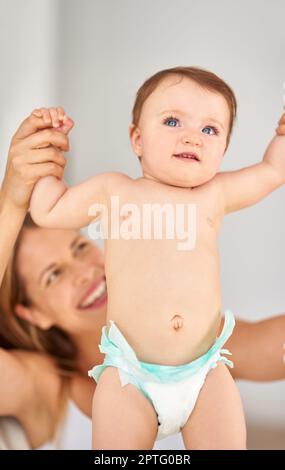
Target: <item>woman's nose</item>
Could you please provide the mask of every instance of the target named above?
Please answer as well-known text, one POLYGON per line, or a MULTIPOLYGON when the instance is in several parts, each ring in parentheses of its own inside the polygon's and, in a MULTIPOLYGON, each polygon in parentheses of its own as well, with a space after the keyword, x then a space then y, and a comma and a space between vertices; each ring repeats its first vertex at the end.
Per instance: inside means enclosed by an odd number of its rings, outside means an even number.
POLYGON ((88 285, 91 281, 93 281, 99 276, 100 272, 99 268, 92 266, 80 265, 82 266, 78 266, 74 274, 74 282, 76 286, 88 285))

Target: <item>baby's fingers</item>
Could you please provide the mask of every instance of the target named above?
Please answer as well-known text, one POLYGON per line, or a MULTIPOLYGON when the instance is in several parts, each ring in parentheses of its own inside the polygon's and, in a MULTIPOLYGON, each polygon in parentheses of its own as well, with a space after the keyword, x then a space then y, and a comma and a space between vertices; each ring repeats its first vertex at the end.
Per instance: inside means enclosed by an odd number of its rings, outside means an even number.
POLYGON ((67 116, 64 109, 61 107, 52 107, 47 109, 46 108, 42 108, 42 112, 45 112, 44 118, 44 120, 45 118, 47 123, 49 118, 50 119, 49 124, 54 128, 60 132, 66 134, 70 131, 74 124, 74 122, 69 118, 67 116))
POLYGON ((59 112, 59 108, 49 108, 50 116, 51 114, 52 123, 53 127, 57 128, 60 127, 60 121, 61 123, 63 119, 65 114, 63 110, 63 113, 59 112))

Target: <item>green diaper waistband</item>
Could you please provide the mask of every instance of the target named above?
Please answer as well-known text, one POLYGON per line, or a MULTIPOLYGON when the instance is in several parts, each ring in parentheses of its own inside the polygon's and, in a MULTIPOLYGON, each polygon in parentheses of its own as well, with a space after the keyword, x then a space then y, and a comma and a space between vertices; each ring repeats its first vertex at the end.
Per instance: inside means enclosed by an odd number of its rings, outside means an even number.
POLYGON ((233 368, 232 362, 220 355, 223 354, 232 354, 227 350, 221 348, 231 335, 235 325, 234 316, 230 310, 226 310, 224 316, 224 325, 221 333, 209 350, 203 355, 188 363, 176 366, 147 363, 139 361, 134 351, 128 343, 114 321, 110 320, 110 326, 108 334, 106 326, 102 328, 101 344, 99 346, 100 351, 105 354, 104 361, 102 365, 95 366, 88 374, 98 381, 101 374, 107 366, 114 366, 119 368, 141 380, 147 380, 166 383, 179 381, 187 378, 196 373, 210 361, 216 362, 218 358, 233 368))

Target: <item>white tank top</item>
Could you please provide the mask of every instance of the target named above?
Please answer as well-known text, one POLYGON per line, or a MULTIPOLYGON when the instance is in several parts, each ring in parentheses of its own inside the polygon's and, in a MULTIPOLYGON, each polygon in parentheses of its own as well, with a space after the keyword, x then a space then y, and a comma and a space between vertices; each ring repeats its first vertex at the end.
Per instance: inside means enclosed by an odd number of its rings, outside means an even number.
POLYGON ((57 437, 54 441, 48 442, 38 448, 37 450, 90 450, 92 443, 92 423, 91 418, 87 417, 77 406, 73 401, 69 400, 67 407, 66 415, 61 425, 60 429, 57 433, 57 437))

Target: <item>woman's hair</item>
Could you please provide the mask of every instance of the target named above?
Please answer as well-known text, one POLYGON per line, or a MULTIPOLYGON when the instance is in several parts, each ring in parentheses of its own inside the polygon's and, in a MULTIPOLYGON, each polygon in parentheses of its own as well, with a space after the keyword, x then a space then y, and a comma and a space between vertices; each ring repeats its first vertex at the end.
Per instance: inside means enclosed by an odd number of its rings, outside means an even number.
POLYGON ((59 373, 62 377, 62 390, 59 400, 59 412, 57 417, 54 431, 63 416, 65 409, 66 400, 68 393, 69 380, 74 373, 78 372, 77 363, 77 349, 74 343, 68 334, 58 327, 53 327, 48 330, 43 330, 18 316, 15 312, 15 305, 19 303, 27 307, 33 304, 32 300, 28 298, 24 281, 20 277, 16 268, 18 255, 23 236, 25 230, 34 230, 39 228, 32 220, 28 212, 17 239, 0 287, 0 348, 8 350, 17 349, 37 352, 51 357, 59 373))
POLYGON ((137 92, 132 112, 132 123, 136 126, 138 126, 143 106, 145 102, 150 95, 165 78, 171 75, 181 75, 181 81, 183 77, 186 77, 197 83, 201 87, 210 91, 218 93, 224 97, 228 105, 230 113, 229 129, 227 137, 226 150, 229 144, 235 118, 236 118, 237 108, 237 102, 233 91, 228 84, 212 72, 196 67, 187 67, 179 66, 177 67, 171 68, 160 71, 148 78, 142 85, 137 92))
POLYGON ((15 312, 15 305, 19 303, 27 307, 32 306, 33 302, 28 296, 26 290, 24 280, 20 278, 19 274, 16 268, 19 249, 22 241, 24 231, 38 229, 38 227, 32 220, 28 212, 15 244, 13 252, 9 260, 7 268, 0 289, 0 347, 7 349, 20 349, 45 353, 54 358, 59 368, 64 375, 76 370, 76 365, 77 351, 75 345, 67 333, 58 327, 53 327, 48 330, 43 330, 26 320, 19 317, 15 312))

